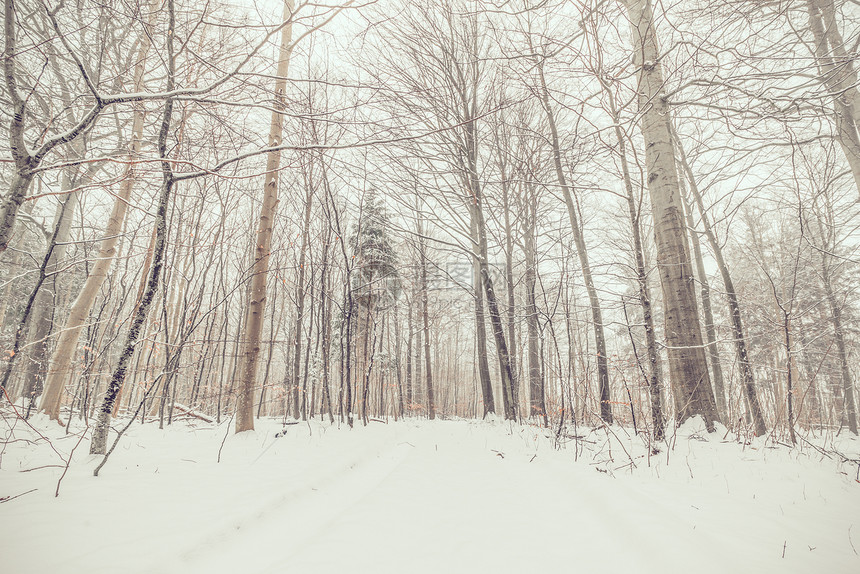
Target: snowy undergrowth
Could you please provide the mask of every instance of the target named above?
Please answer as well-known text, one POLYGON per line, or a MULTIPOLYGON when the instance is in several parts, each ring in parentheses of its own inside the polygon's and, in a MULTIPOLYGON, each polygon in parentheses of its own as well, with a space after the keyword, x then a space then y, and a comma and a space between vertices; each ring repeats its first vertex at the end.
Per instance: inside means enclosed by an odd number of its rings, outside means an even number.
POLYGON ((747 445, 721 429, 709 435, 696 419, 683 425, 653 452, 641 437, 624 428, 566 429, 559 441, 552 430, 500 421, 408 421, 341 427, 317 421, 284 426, 277 420, 260 420, 256 431, 234 436, 229 424, 177 423, 160 431, 155 424, 132 425, 97 479, 91 473, 102 457, 88 456, 89 438, 74 424, 70 433, 41 417, 31 420, 32 427, 6 417, 0 465, 0 547, 3 573, 304 572, 529 572, 544 569, 590 572, 860 572, 860 484, 857 480, 860 441, 851 437, 792 449, 760 438, 747 445), (75 451, 56 498, 55 491, 71 451, 75 451))

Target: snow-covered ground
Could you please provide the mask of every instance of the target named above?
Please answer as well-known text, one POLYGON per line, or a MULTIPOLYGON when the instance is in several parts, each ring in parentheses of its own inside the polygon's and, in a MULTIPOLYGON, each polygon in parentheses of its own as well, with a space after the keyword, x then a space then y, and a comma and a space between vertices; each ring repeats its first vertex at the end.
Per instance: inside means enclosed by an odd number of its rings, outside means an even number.
MULTIPOLYGON (((0 460, 0 497, 20 496, 0 502, 0 571, 6 574, 43 573, 328 573, 455 572, 716 573, 739 572, 860 573, 860 490, 856 464, 825 455, 812 448, 791 449, 760 440, 745 446, 724 433, 705 434, 695 420, 685 425, 652 457, 642 440, 615 426, 610 430, 578 429, 578 437, 556 444, 549 430, 494 421, 409 421, 349 429, 316 422, 288 426, 284 436, 275 436, 283 428, 278 420, 258 421, 257 431, 234 436, 226 421, 221 425, 179 423, 160 431, 152 424, 132 426, 97 479, 91 473, 100 458, 87 456, 88 438, 80 442, 57 498, 53 496, 64 467, 62 459, 78 442, 78 437, 38 417, 32 426, 52 439, 50 445, 19 420, 0 460)), ((850 458, 860 458, 860 441, 843 437, 836 446, 850 458)))

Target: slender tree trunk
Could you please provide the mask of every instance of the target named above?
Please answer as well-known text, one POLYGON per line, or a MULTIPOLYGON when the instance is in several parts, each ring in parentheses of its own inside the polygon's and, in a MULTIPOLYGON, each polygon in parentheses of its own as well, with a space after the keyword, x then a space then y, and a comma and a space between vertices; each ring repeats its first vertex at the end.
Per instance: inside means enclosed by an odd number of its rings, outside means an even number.
POLYGON ((807 0, 808 26, 814 37, 814 52, 819 72, 819 80, 830 92, 833 99, 833 117, 837 130, 836 138, 845 156, 854 179, 856 188, 860 193, 860 95, 857 74, 854 69, 852 59, 846 51, 835 17, 835 8, 833 0, 807 0))
MULTIPOLYGON (((56 310, 59 306, 57 300, 58 267, 64 258, 71 232, 71 228, 78 202, 78 192, 72 192, 65 197, 57 210, 55 223, 56 235, 50 259, 46 271, 51 276, 42 287, 36 297, 29 338, 32 345, 24 377, 23 395, 29 397, 31 402, 42 393, 49 355, 50 343, 49 339, 53 328, 56 310)), ((72 189, 75 185, 74 180, 67 173, 64 177, 64 189, 72 189)))
POLYGON ((790 314, 780 307, 783 312, 783 323, 784 345, 786 353, 786 389, 787 411, 787 422, 791 441, 794 446, 797 442, 794 426, 794 411, 793 396, 794 392, 793 388, 794 384, 793 377, 792 345, 791 341, 790 318, 790 314))
POLYGON ((418 220, 419 248, 420 282, 421 296, 421 308, 424 336, 425 378, 427 402, 428 416, 430 420, 434 420, 436 416, 435 399, 432 373, 431 366, 430 343, 429 311, 428 290, 426 245, 423 234, 420 216, 418 220))
POLYGON ((399 307, 395 300, 394 309, 394 342, 395 348, 394 352, 395 358, 396 380, 397 392, 397 403, 395 420, 403 417, 404 408, 403 399, 403 393, 402 370, 401 366, 402 361, 401 356, 402 355, 400 326, 399 307))
POLYGON ((680 188, 674 160, 675 155, 670 130, 669 111, 663 90, 664 86, 662 67, 650 0, 625 0, 631 28, 633 50, 638 82, 637 89, 641 128, 645 141, 647 179, 652 208, 657 257, 663 292, 664 314, 669 361, 670 377, 681 398, 678 419, 682 422, 694 415, 702 415, 709 430, 714 430, 713 421, 718 419, 714 396, 711 389, 692 279, 693 278, 680 195, 680 188))
POLYGON ((541 87, 541 100, 549 124, 554 168, 559 185, 563 193, 584 281, 588 295, 594 330, 600 398, 600 413, 603 420, 610 425, 613 421, 609 383, 609 372, 601 306, 593 280, 583 232, 577 213, 577 209, 564 173, 561 157, 561 152, 557 128, 543 69, 543 61, 537 66, 541 87))
POLYGON ((413 296, 411 301, 407 301, 407 337, 406 360, 406 408, 410 410, 413 402, 413 343, 415 329, 413 319, 415 311, 414 308, 415 297, 413 296))
POLYGON ((299 391, 300 367, 302 328, 304 314, 305 292, 305 276, 306 254, 310 233, 310 224, 312 201, 312 192, 309 186, 306 198, 299 261, 298 279, 296 296, 297 316, 295 329, 293 367, 293 383, 290 390, 292 401, 292 413, 294 418, 298 419, 300 410, 299 391))
POLYGON ((822 264, 822 278, 830 314, 830 318, 833 325, 836 346, 840 367, 844 407, 850 432, 857 435, 858 431, 854 391, 844 334, 844 330, 842 322, 842 311, 833 289, 829 269, 825 262, 828 255, 821 250, 822 264))
POLYGON ((756 435, 761 436, 767 431, 760 402, 757 394, 753 369, 749 359, 738 296, 728 266, 723 258, 722 249, 717 239, 704 206, 704 203, 691 167, 682 146, 675 134, 679 162, 687 176, 689 187, 699 211, 702 224, 724 284, 738 360, 740 366, 744 391, 751 413, 756 435))
MULTIPOLYGON (((117 247, 122 231, 128 204, 135 180, 135 163, 139 155, 144 123, 145 108, 140 102, 133 104, 132 129, 128 152, 130 161, 114 202, 93 266, 71 308, 67 319, 59 333, 48 367, 40 408, 53 420, 58 420, 64 382, 72 370, 75 351, 82 329, 117 254, 117 247)), ((151 44, 150 36, 142 33, 135 66, 133 88, 136 93, 142 91, 146 60, 151 44)), ((158 12, 152 9, 152 19, 158 12)))
MULTIPOLYGON (((268 153, 263 199, 256 236, 251 282, 248 294, 248 302, 242 349, 240 358, 238 399, 236 415, 236 433, 254 429, 254 393, 260 349, 260 342, 265 312, 267 282, 272 234, 277 207, 280 158, 280 150, 268 153)), ((272 114, 268 145, 273 148, 282 144, 284 114, 280 112, 286 108, 285 91, 292 47, 291 42, 292 23, 288 23, 282 29, 275 87, 274 102, 276 110, 272 114)), ((291 21, 293 14, 294 0, 284 0, 283 21, 291 21)))
MULTIPOLYGON (((105 454, 111 413, 114 401, 125 378, 141 330, 146 320, 149 309, 157 291, 162 272, 167 233, 167 210, 171 197, 174 184, 174 178, 170 162, 166 161, 167 155, 167 142, 170 129, 174 99, 171 97, 166 99, 158 137, 158 149, 161 162, 163 180, 158 201, 155 221, 156 237, 152 268, 150 272, 146 290, 132 320, 127 337, 108 386, 93 432, 89 454, 105 454)), ((167 0, 168 14, 168 26, 166 38, 167 50, 167 82, 166 91, 172 91, 174 87, 175 64, 173 47, 175 34, 174 9, 173 0, 167 0)))
POLYGON ((513 391, 512 395, 514 404, 519 406, 519 395, 516 357, 517 349, 515 333, 515 286, 513 272, 513 231, 510 219, 510 209, 509 184, 505 175, 504 163, 502 163, 503 180, 501 185, 502 189, 502 199, 504 215, 505 249, 505 276, 507 300, 507 330, 510 353, 509 354, 511 366, 513 391))
POLYGON ((471 224, 473 247, 472 261, 473 269, 473 283, 477 355, 476 359, 482 399, 484 418, 489 413, 495 413, 495 404, 490 372, 487 345, 486 323, 485 316, 483 287, 476 221, 473 215, 471 224))
POLYGON ((323 299, 321 325, 322 353, 322 387, 324 404, 329 414, 330 423, 334 423, 334 415, 333 411, 329 379, 330 375, 331 329, 331 324, 333 297, 329 286, 328 257, 330 234, 324 247, 324 256, 321 271, 321 296, 323 299))
POLYGON ((525 266, 526 320, 528 339, 528 367, 530 418, 546 417, 546 410, 541 373, 541 357, 539 349, 539 330, 535 291, 537 269, 535 237, 537 206, 533 187, 529 181, 525 202, 524 217, 527 221, 523 239, 525 266))
POLYGON ((719 351, 717 344, 716 329, 711 302, 711 295, 709 282, 705 268, 701 246, 693 217, 692 207, 682 187, 682 197, 684 204, 687 225, 690 230, 690 234, 696 266, 696 272, 700 287, 700 292, 705 323, 705 332, 708 352, 713 378, 713 384, 717 410, 722 420, 728 422, 728 410, 726 400, 725 386, 719 351))
POLYGON ((649 392, 654 438, 662 441, 665 429, 665 418, 663 412, 662 389, 662 371, 656 337, 650 291, 648 284, 641 228, 641 200, 637 203, 626 151, 626 139, 620 125, 620 117, 612 90, 600 81, 609 103, 618 149, 633 240, 633 248, 639 299, 642 310, 649 366, 649 392))
POLYGON ((514 394, 513 376, 510 356, 505 338, 504 327, 489 267, 486 228, 482 205, 482 197, 476 185, 473 189, 473 202, 472 207, 474 211, 477 230, 481 278, 487 302, 491 325, 499 359, 505 412, 505 418, 509 420, 515 420, 517 416, 514 394))

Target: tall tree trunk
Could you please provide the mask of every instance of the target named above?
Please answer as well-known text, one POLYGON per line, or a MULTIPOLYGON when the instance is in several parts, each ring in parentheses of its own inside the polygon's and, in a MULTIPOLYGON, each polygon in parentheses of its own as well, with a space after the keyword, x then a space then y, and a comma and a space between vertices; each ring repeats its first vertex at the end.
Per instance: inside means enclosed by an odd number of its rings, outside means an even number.
POLYGON ((512 396, 514 404, 518 406, 519 400, 517 367, 516 358, 515 317, 515 286, 513 272, 513 231, 510 219, 510 208, 509 183, 506 175, 504 153, 500 152, 502 170, 502 197, 505 240, 505 275, 507 302, 507 330, 510 353, 509 354, 511 366, 513 391, 512 396))
MULTIPOLYGON (((254 429, 254 396, 262 330, 265 311, 267 282, 272 233, 277 207, 280 158, 280 151, 268 152, 263 198, 256 238, 244 333, 238 384, 238 399, 236 415, 236 433, 254 429)), ((277 147, 282 143, 286 85, 292 47, 291 38, 294 0, 284 0, 283 20, 288 23, 282 28, 274 98, 275 110, 272 114, 268 143, 269 147, 277 147)))
MULTIPOLYGON (((504 411, 506 419, 516 419, 516 403, 514 389, 515 381, 501 316, 489 266, 486 224, 483 212, 484 197, 480 180, 478 176, 478 164, 479 156, 477 130, 475 119, 477 89, 473 89, 471 99, 466 96, 464 91, 461 95, 465 118, 472 120, 464 126, 465 149, 461 157, 463 181, 467 190, 467 205, 470 211, 471 234, 480 276, 480 280, 486 299, 500 367, 504 411)), ((495 404, 487 405, 488 395, 492 395, 489 383, 489 365, 486 366, 486 373, 483 372, 485 365, 480 364, 482 357, 486 357, 485 349, 481 350, 479 341, 479 361, 486 410, 495 404)), ((476 318, 478 314, 478 304, 476 300, 476 318)), ((481 329, 479 324, 478 335, 480 340, 481 329)), ((473 80, 477 82, 477 72, 473 80)), ((481 316, 484 307, 481 303, 481 316)))
POLYGON ((704 206, 703 200, 691 167, 688 161, 683 147, 675 135, 679 162, 687 176, 689 187, 699 211, 702 224, 724 284, 738 360, 740 366, 745 396, 751 412, 756 435, 761 436, 767 431, 761 406, 756 389, 753 369, 749 359, 738 296, 728 266, 725 261, 722 253, 722 249, 717 239, 704 206))
POLYGON ((583 232, 577 213, 577 209, 563 169, 558 132, 543 69, 543 60, 537 66, 541 87, 541 100, 548 122, 550 131, 553 161, 556 177, 563 194, 586 289, 588 294, 594 332, 600 397, 600 417, 607 423, 611 424, 613 420, 609 384, 609 371, 601 306, 593 280, 583 232))
POLYGON ((543 417, 546 421, 546 409, 541 371, 541 357, 539 347, 539 329, 535 290, 536 286, 537 267, 536 252, 536 239, 535 235, 537 211, 537 202, 532 183, 526 183, 527 194, 525 200, 524 218, 526 222, 523 240, 525 263, 526 322, 528 338, 528 368, 530 417, 538 418, 543 417))
MULTIPOLYGON (((126 339, 110 381, 102 404, 99 409, 97 421, 93 431, 90 454, 105 454, 111 414, 113 404, 125 378, 141 330, 146 320, 149 309, 157 291, 163 268, 163 263, 167 234, 167 209, 171 198, 174 180, 171 164, 167 160, 167 140, 170 129, 174 98, 170 97, 165 100, 164 109, 158 136, 158 149, 162 171, 162 183, 155 217, 156 240, 153 253, 153 262, 148 281, 146 291, 135 312, 126 339)), ((175 24, 173 0, 167 0, 168 16, 168 28, 166 32, 167 58, 167 79, 166 92, 174 90, 175 69, 174 50, 175 24)))
POLYGON ((407 302, 407 337, 406 360, 406 408, 410 410, 413 402, 413 351, 414 327, 413 320, 415 312, 414 308, 415 297, 413 296, 412 300, 407 302))
POLYGON ((293 383, 290 390, 292 401, 292 414, 295 419, 299 418, 300 405, 299 396, 299 389, 301 346, 303 315, 304 317, 306 251, 308 247, 309 238, 312 201, 312 190, 309 186, 306 197, 299 261, 298 280, 296 296, 297 314, 294 339, 293 344, 294 348, 293 367, 292 375, 293 383))
MULTIPOLYGON (((505 338, 504 327, 489 267, 486 226, 483 214, 482 199, 479 186, 475 185, 472 190, 473 191, 472 208, 474 212, 478 236, 478 242, 481 279, 486 297, 492 330, 496 345, 500 366, 505 413, 505 418, 509 420, 515 420, 517 416, 514 394, 513 376, 510 356, 505 338)), ((472 183, 477 184, 476 180, 472 183)))
POLYGON ((649 363, 649 392, 654 438, 662 441, 665 429, 665 421, 662 402, 662 371, 656 338, 650 292, 647 280, 647 272, 641 230, 641 196, 637 206, 632 177, 629 167, 626 150, 626 139, 620 125, 620 115, 617 109, 613 93, 610 88, 601 82, 608 99, 613 122, 625 189, 625 194, 633 239, 633 247, 639 299, 643 314, 643 319, 649 363))
MULTIPOLYGON (((307 335, 308 343, 305 348, 305 364, 302 381, 302 386, 300 406, 301 417, 303 421, 307 421, 308 411, 308 383, 310 371, 310 361, 311 347, 310 342, 313 332, 315 308, 313 301, 315 300, 314 289, 315 284, 314 280, 315 271, 312 269, 310 280, 311 290, 310 296, 311 300, 310 312, 308 324, 307 335)), ((274 317, 271 319, 274 321, 274 317)))
POLYGON ((680 188, 674 160, 675 155, 670 132, 669 111, 665 96, 661 61, 650 0, 624 0, 629 17, 638 83, 637 87, 641 129, 645 142, 647 180, 652 207, 658 266, 662 285, 670 377, 680 396, 678 418, 680 423, 695 415, 702 415, 709 430, 715 429, 713 423, 718 417, 714 396, 711 389, 692 279, 693 278, 680 195, 680 188))
POLYGON ((819 73, 819 80, 831 94, 833 101, 833 117, 837 130, 836 138, 849 165, 858 193, 860 193, 860 91, 857 74, 853 66, 852 58, 847 52, 835 18, 835 8, 833 0, 807 0, 808 26, 814 37, 814 53, 819 73))
POLYGON ((489 364, 487 345, 486 322, 483 288, 476 221, 474 215, 471 218, 473 250, 472 257, 475 324, 477 355, 476 359, 483 407, 483 416, 496 411, 489 364))
POLYGON ((403 399, 402 362, 402 356, 400 326, 399 307, 395 299, 394 308, 394 339, 395 351, 394 349, 396 377, 397 397, 395 420, 403 417, 404 408, 403 399))
POLYGON ((826 262, 828 255, 821 250, 822 265, 822 280, 824 285, 826 298, 830 312, 830 318, 833 325, 835 340, 840 367, 844 407, 850 432, 857 435, 858 431, 854 392, 847 352, 842 321, 842 310, 833 290, 829 267, 826 262))
POLYGON ((329 285, 328 261, 329 245, 331 236, 329 231, 324 248, 324 254, 321 269, 321 309, 322 315, 321 320, 322 360, 322 388, 324 405, 329 414, 330 423, 334 423, 334 417, 330 387, 330 367, 329 363, 331 347, 331 324, 333 297, 329 285))
MULTIPOLYGON (((57 304, 57 275, 59 263, 64 259, 66 249, 70 236, 71 228, 78 202, 78 192, 72 192, 63 198, 62 203, 58 208, 55 218, 56 235, 46 271, 51 276, 36 296, 29 337, 32 346, 25 372, 23 395, 29 397, 32 402, 42 392, 47 366, 50 343, 49 338, 52 332, 57 304)), ((67 173, 64 177, 64 189, 71 189, 76 185, 67 173)))
POLYGON ((427 401, 428 416, 430 420, 434 420, 436 415, 434 390, 431 366, 429 317, 428 284, 426 246, 423 234, 420 216, 417 223, 417 227, 419 238, 419 254, 420 276, 421 302, 421 308, 424 336, 425 378, 427 401))
MULTIPOLYGON (((117 254, 117 248, 135 180, 135 162, 138 158, 141 144, 145 111, 142 103, 138 102, 133 105, 132 128, 128 151, 130 161, 120 186, 101 240, 95 262, 81 289, 71 307, 68 318, 59 333, 48 367, 40 408, 53 420, 58 420, 64 382, 72 370, 75 351, 82 329, 117 254)), ((149 34, 141 34, 134 73, 133 88, 135 92, 143 92, 146 59, 151 45, 149 34)), ((150 25, 158 10, 152 9, 150 25)))
POLYGON ((696 265, 696 272, 700 287, 700 293, 705 323, 705 332, 708 352, 713 378, 713 385, 716 402, 717 410, 722 420, 728 422, 728 410, 726 400, 725 386, 716 335, 716 329, 711 302, 711 294, 709 282, 704 265, 702 250, 695 224, 692 207, 682 187, 682 195, 687 223, 690 233, 691 242, 696 265))

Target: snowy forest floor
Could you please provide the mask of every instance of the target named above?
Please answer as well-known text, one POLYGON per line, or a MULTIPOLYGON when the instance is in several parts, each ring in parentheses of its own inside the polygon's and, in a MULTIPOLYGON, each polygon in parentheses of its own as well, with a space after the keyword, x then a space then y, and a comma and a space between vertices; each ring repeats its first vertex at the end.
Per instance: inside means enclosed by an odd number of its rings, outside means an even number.
POLYGON ((582 429, 558 444, 551 430, 502 422, 407 420, 350 429, 316 421, 283 427, 280 420, 259 420, 256 431, 234 436, 230 423, 180 422, 159 431, 157 424, 133 425, 96 479, 91 473, 102 457, 88 456, 89 434, 79 441, 82 427, 73 426, 71 433, 39 416, 26 423, 5 418, 0 451, 0 569, 5 573, 238 573, 547 572, 626 573, 827 572, 831 574, 860 572, 860 487, 857 464, 831 452, 834 448, 850 459, 860 458, 860 440, 844 436, 827 444, 827 455, 809 445, 792 449, 759 439, 745 446, 723 430, 708 435, 696 419, 682 426, 652 456, 643 440, 625 429, 582 429), (54 497, 67 455, 77 446, 70 466, 54 497))

